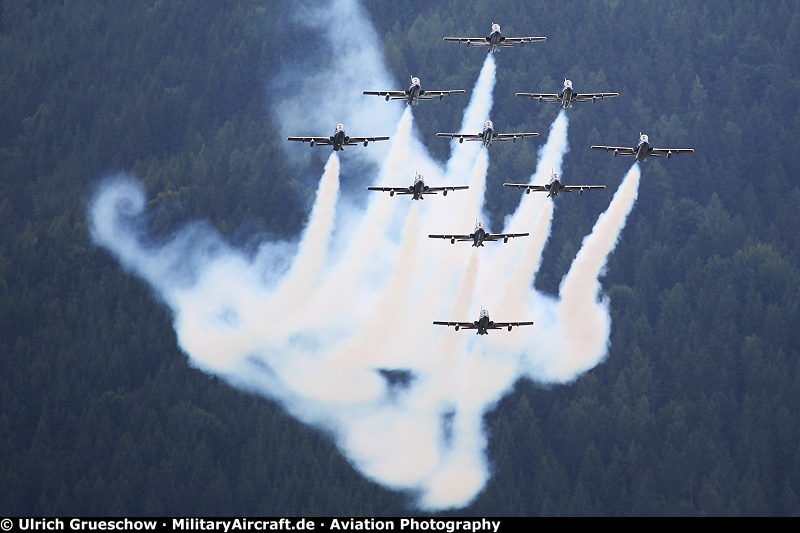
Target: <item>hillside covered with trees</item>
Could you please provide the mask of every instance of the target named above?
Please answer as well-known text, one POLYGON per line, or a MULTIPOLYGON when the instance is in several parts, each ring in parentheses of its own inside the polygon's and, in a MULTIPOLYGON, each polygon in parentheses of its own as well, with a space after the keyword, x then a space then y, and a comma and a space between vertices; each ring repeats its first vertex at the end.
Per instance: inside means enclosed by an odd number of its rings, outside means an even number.
MULTIPOLYGON (((560 3, 463 0, 411 1, 365 3, 384 48, 385 64, 403 85, 414 74, 446 87, 472 87, 486 52, 442 41, 444 35, 484 36, 495 21, 510 35, 546 35, 547 42, 498 53, 494 111, 508 129, 545 132, 559 108, 514 97, 520 91, 558 92, 565 76, 587 91, 619 91, 621 97, 571 110, 565 174, 616 188, 630 162, 588 149, 593 144, 634 145, 641 130, 659 145, 694 147, 694 155, 644 163, 639 197, 601 283, 610 301, 612 329, 608 359, 570 385, 546 386, 524 380, 486 416, 493 478, 477 499, 456 515, 773 515, 800 515, 800 155, 792 146, 800 133, 800 11, 795 1, 648 1, 634 6, 617 0, 566 0, 560 3)), ((122 171, 141 177, 148 193, 149 230, 161 237, 190 220, 205 220, 243 249, 265 239, 290 239, 302 231, 316 185, 297 175, 287 158, 272 110, 278 95, 268 89, 268 78, 312 51, 297 26, 295 2, 247 1, 0 0, 0 392, 0 515, 398 515, 413 512, 407 496, 373 485, 352 468, 326 436, 293 420, 278 407, 190 367, 176 343, 170 314, 143 281, 131 276, 89 238, 86 206, 100 177, 122 171)), ((536 287, 554 295, 584 237, 608 203, 609 195, 560 199, 536 287)), ((520 198, 500 184, 531 173, 536 164, 538 141, 491 158, 486 204, 496 228, 520 198)), ((434 156, 446 160, 450 144, 434 136, 460 122, 460 108, 435 105, 414 110, 422 138, 434 156)))

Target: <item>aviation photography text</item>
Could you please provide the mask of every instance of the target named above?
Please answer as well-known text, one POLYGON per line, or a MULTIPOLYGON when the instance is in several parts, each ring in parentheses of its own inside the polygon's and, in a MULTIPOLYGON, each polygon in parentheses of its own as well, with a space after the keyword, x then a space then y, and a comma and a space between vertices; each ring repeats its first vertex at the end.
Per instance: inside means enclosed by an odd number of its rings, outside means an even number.
POLYGON ((3 532, 20 531, 216 531, 224 533, 235 531, 391 531, 436 531, 450 533, 462 531, 484 531, 497 533, 500 528, 501 520, 475 519, 469 520, 425 518, 389 518, 385 519, 365 518, 320 518, 313 520, 303 518, 295 519, 284 518, 274 519, 233 518, 223 519, 191 518, 162 518, 140 519, 118 518, 108 519, 58 518, 7 518, 0 521, 0 528, 3 532))

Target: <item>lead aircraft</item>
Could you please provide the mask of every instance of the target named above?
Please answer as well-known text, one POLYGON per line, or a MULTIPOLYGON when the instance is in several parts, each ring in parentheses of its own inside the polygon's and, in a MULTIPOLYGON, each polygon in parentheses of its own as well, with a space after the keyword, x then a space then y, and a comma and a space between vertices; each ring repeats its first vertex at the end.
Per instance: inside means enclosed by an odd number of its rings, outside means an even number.
POLYGON ((549 183, 545 185, 522 184, 510 183, 504 183, 504 186, 525 189, 526 195, 533 191, 544 192, 548 192, 547 197, 551 197, 555 198, 560 192, 571 192, 578 191, 581 196, 584 190, 606 189, 605 185, 563 185, 558 174, 552 171, 549 183))
POLYGON ((507 328, 510 332, 514 326, 520 326, 533 325, 533 321, 519 322, 495 322, 491 321, 487 310, 481 309, 478 320, 471 322, 456 322, 434 321, 434 325, 454 326, 456 331, 460 329, 468 330, 473 329, 477 330, 476 334, 481 335, 488 334, 489 330, 507 328))
POLYGON ((526 43, 540 42, 546 40, 546 37, 504 37, 501 32, 500 25, 496 23, 492 23, 491 27, 492 31, 488 36, 475 38, 467 37, 443 37, 444 41, 465 43, 470 47, 477 47, 484 46, 488 47, 487 53, 496 53, 501 48, 512 47, 516 44, 522 46, 526 43))
POLYGON ((593 102, 600 99, 615 97, 619 96, 619 93, 575 93, 571 80, 565 78, 564 82, 564 86, 561 93, 516 93, 516 97, 537 99, 539 103, 545 102, 552 103, 560 103, 561 108, 568 109, 572 103, 579 103, 589 101, 593 102))
POLYGON ((405 100, 407 105, 415 105, 421 100, 431 100, 437 96, 440 100, 449 95, 456 94, 466 93, 466 90, 448 90, 444 91, 438 90, 422 90, 419 77, 411 77, 411 84, 407 90, 403 91, 363 91, 363 94, 370 95, 384 96, 386 101, 393 100, 405 100))
POLYGON ((412 200, 424 200, 424 194, 437 194, 437 192, 442 191, 443 197, 447 195, 448 191, 462 190, 470 188, 467 186, 445 186, 431 187, 425 185, 423 176, 416 172, 414 182, 410 187, 382 187, 370 186, 367 190, 389 192, 390 196, 399 195, 412 195, 412 200))
POLYGON ((476 224, 473 233, 466 235, 429 235, 429 238, 449 239, 453 245, 456 241, 461 242, 473 241, 472 247, 483 247, 485 242, 497 241, 502 239, 504 243, 508 242, 509 238, 529 236, 529 233, 523 233, 493 234, 486 232, 482 222, 476 220, 476 224))
POLYGON ((695 149, 687 148, 654 148, 650 146, 648 135, 644 134, 640 132, 640 137, 639 142, 635 148, 614 146, 591 146, 592 149, 613 152, 615 157, 619 155, 628 156, 635 156, 637 162, 643 162, 648 156, 653 157, 661 157, 661 155, 666 154, 668 159, 672 157, 672 155, 682 153, 693 153, 695 149))
POLYGON ((311 147, 318 146, 332 146, 333 151, 343 151, 345 146, 354 146, 361 142, 366 147, 369 142, 389 140, 390 136, 364 137, 350 137, 346 135, 343 123, 337 123, 333 135, 326 137, 288 137, 289 141, 309 142, 311 147))
POLYGON ((441 137, 458 138, 461 144, 464 140, 471 141, 481 141, 485 147, 491 146, 493 141, 505 141, 512 140, 515 144, 517 139, 521 138, 538 136, 540 134, 535 132, 517 133, 495 133, 492 120, 486 120, 482 132, 478 134, 448 133, 437 133, 436 135, 441 137))

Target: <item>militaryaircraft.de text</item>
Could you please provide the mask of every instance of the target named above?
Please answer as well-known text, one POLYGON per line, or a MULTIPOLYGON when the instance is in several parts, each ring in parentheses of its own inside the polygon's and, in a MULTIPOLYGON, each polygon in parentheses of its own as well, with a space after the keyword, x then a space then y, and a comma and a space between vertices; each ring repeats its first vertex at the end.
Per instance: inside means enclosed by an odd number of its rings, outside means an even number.
POLYGON ((491 146, 494 141, 506 141, 510 140, 515 143, 519 139, 527 137, 534 137, 540 134, 534 132, 518 133, 495 133, 492 120, 486 120, 482 132, 477 134, 457 133, 436 133, 439 137, 458 138, 461 144, 464 140, 471 141, 481 141, 485 147, 491 146))
POLYGON ((632 148, 628 147, 610 146, 592 146, 591 148, 597 150, 604 150, 613 153, 615 157, 619 155, 628 156, 635 156, 637 162, 643 162, 648 156, 653 157, 661 157, 661 155, 666 154, 668 159, 674 154, 687 153, 693 153, 695 149, 687 148, 654 148, 650 146, 648 136, 640 132, 640 137, 639 142, 636 147, 632 148))
POLYGON ((424 195, 431 194, 437 194, 440 190, 445 197, 450 191, 469 189, 469 186, 443 186, 431 187, 425 185, 423 176, 418 173, 415 176, 414 182, 411 186, 405 187, 382 187, 370 186, 367 190, 389 192, 390 196, 399 195, 412 195, 412 200, 417 200, 424 199, 424 195))
POLYGON ((317 145, 322 146, 332 146, 333 151, 343 151, 345 146, 354 146, 361 142, 365 147, 371 142, 389 140, 390 136, 354 137, 350 137, 346 135, 343 124, 337 122, 333 135, 326 137, 288 137, 288 141, 293 141, 308 142, 312 148, 317 145))
POLYGON ((571 106, 572 103, 577 103, 589 101, 595 102, 598 99, 610 98, 619 96, 619 93, 578 93, 574 91, 571 80, 565 78, 564 82, 564 86, 561 93, 516 93, 516 97, 536 99, 540 103, 544 102, 553 103, 559 103, 561 107, 565 109, 571 106))
POLYGON ((551 197, 555 198, 560 192, 571 192, 578 191, 580 195, 586 190, 606 189, 605 185, 563 185, 557 173, 552 172, 549 183, 545 185, 522 184, 512 183, 504 183, 504 186, 525 189, 526 195, 532 191, 543 192, 548 192, 547 197, 551 197))
POLYGON ((419 77, 412 77, 410 87, 404 91, 362 91, 366 95, 384 96, 386 101, 393 100, 405 100, 407 105, 415 105, 421 100, 431 100, 435 98, 442 99, 446 96, 454 94, 462 94, 468 92, 465 90, 422 90, 421 87, 419 77))
POLYGON ((481 335, 488 334, 489 330, 507 328, 510 332, 514 326, 520 326, 533 325, 533 321, 517 322, 495 322, 491 321, 487 310, 481 309, 478 320, 471 322, 458 322, 436 321, 432 322, 435 325, 454 326, 456 331, 460 329, 470 330, 473 329, 477 330, 476 334, 481 335))
POLYGON ((486 231, 482 222, 476 220, 476 225, 472 233, 467 235, 466 234, 440 235, 429 235, 429 238, 442 239, 449 239, 452 245, 456 242, 467 242, 472 241, 472 247, 484 247, 484 242, 491 241, 497 241, 502 239, 504 243, 508 242, 509 238, 520 237, 524 237, 529 235, 529 233, 509 233, 493 234, 486 231))
POLYGON ((484 37, 443 37, 444 41, 465 43, 471 47, 477 47, 486 46, 489 53, 495 53, 501 48, 512 47, 516 44, 522 46, 526 43, 540 42, 546 40, 546 37, 506 37, 502 35, 499 24, 493 22, 491 26, 492 30, 488 36, 484 37))

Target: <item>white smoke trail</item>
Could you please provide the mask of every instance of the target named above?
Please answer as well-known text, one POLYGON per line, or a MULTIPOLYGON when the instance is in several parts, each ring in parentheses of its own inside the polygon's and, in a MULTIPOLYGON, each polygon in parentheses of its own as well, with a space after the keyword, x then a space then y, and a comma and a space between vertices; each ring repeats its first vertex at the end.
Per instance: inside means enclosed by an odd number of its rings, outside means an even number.
MULTIPOLYGON (((121 176, 101 184, 89 210, 93 242, 109 250, 127 269, 148 281, 172 310, 178 342, 194 366, 279 402, 292 415, 327 432, 355 467, 371 479, 386 486, 415 493, 419 507, 433 510, 467 506, 481 491, 490 473, 485 456, 488 439, 482 417, 522 376, 543 382, 565 382, 600 361, 605 353, 610 328, 606 301, 597 302, 600 286, 597 279, 635 201, 638 165, 627 175, 607 212, 600 218, 562 285, 561 302, 533 291, 532 284, 551 225, 553 203, 543 195, 524 195, 517 212, 507 220, 508 232, 534 231, 532 242, 490 243, 483 249, 427 239, 427 233, 467 233, 482 214, 489 152, 478 143, 454 144, 452 156, 444 170, 431 159, 414 135, 411 109, 368 121, 396 131, 384 152, 374 152, 379 167, 373 180, 385 186, 409 186, 415 170, 425 174, 427 185, 470 183, 470 189, 417 201, 372 192, 365 209, 344 206, 339 194, 339 155, 329 156, 307 227, 296 249, 282 243, 265 243, 255 258, 232 249, 216 232, 201 224, 188 226, 160 245, 154 245, 143 229, 145 198, 140 184, 121 176), (474 320, 482 303, 493 309, 493 320, 535 320, 535 326, 482 336, 431 325, 432 320, 474 320)), ((384 71, 376 58, 349 49, 374 49, 374 37, 359 8, 349 0, 338 0, 331 10, 333 28, 342 12, 349 18, 345 27, 358 26, 356 43, 330 32, 336 67, 346 60, 360 63, 354 71, 372 73, 384 71)), ((494 58, 488 55, 464 115, 464 128, 480 127, 491 109, 495 74, 494 58)), ((566 115, 562 112, 555 120, 532 181, 545 184, 551 168, 559 171, 566 150, 566 115)), ((308 113, 301 107, 282 108, 286 125, 313 117, 330 102, 308 113)), ((314 84, 301 79, 310 93, 314 84)), ((352 151, 373 153, 371 147, 352 151)), ((351 86, 364 80, 346 79, 351 86)))
POLYGON ((566 345, 565 357, 554 362, 547 369, 545 378, 554 381, 570 381, 580 373, 598 364, 605 355, 610 332, 610 320, 607 298, 600 298, 601 286, 598 278, 603 274, 608 255, 615 248, 622 230, 637 198, 640 173, 639 163, 634 163, 615 194, 608 209, 599 217, 590 235, 585 238, 579 251, 560 287, 561 305, 559 311, 560 321, 563 326, 566 345))

